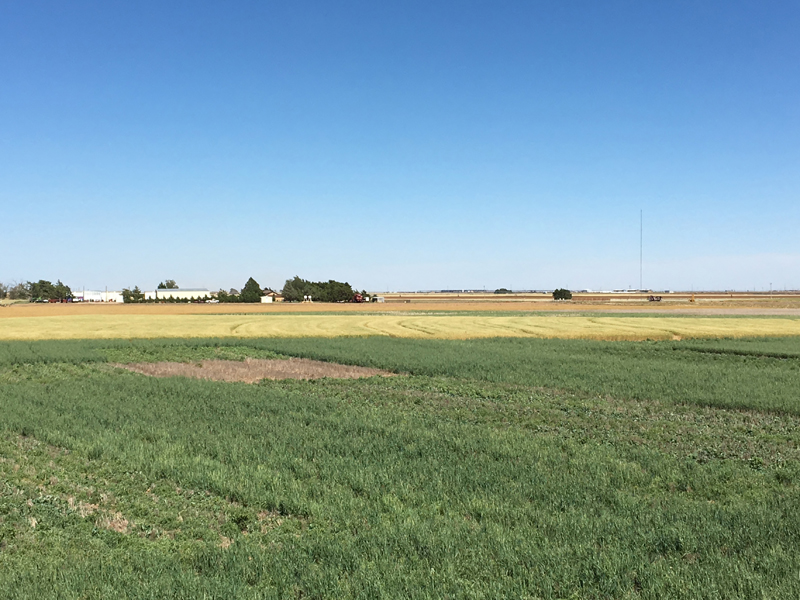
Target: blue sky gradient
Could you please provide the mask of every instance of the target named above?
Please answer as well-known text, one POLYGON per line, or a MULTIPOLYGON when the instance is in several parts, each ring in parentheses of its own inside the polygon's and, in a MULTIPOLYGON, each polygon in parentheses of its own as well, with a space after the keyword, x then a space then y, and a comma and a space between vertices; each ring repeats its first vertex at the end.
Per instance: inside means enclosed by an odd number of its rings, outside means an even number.
POLYGON ((339 279, 373 291, 484 287, 605 289, 638 286, 639 210, 644 210, 644 286, 656 289, 800 289, 800 4, 793 2, 135 2, 0 2, 0 213, 2 217, 1 281, 59 278, 75 288, 151 287, 171 277, 184 287, 239 288, 249 276, 275 288, 296 274, 309 279, 339 279))

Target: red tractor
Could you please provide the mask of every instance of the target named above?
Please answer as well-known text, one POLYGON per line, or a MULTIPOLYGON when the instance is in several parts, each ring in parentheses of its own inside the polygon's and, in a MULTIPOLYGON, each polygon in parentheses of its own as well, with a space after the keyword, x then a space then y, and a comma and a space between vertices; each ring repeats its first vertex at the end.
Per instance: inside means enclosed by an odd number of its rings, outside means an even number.
POLYGON ((353 304, 354 303, 363 303, 366 301, 361 293, 355 293, 352 299, 353 304))

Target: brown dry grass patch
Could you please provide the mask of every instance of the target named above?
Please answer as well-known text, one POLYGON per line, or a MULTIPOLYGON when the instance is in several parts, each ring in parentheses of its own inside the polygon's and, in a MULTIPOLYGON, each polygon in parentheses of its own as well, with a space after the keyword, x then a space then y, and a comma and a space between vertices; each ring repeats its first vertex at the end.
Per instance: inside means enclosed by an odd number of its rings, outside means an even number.
POLYGON ((221 381, 253 383, 266 379, 274 380, 293 379, 314 379, 327 378, 350 379, 377 376, 393 376, 390 372, 372 368, 339 364, 298 358, 282 359, 248 359, 241 361, 217 360, 206 360, 196 363, 163 362, 151 363, 120 364, 116 366, 141 374, 157 377, 169 377, 178 376, 221 381))
POLYGON ((106 512, 99 517, 95 524, 98 527, 124 534, 128 534, 130 522, 119 512, 106 512))

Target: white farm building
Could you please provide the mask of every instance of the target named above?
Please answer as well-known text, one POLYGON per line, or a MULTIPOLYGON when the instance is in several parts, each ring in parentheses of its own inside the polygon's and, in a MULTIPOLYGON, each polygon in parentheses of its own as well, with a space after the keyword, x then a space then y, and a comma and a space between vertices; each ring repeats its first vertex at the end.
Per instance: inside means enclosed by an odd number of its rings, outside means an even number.
POLYGON ((106 291, 84 290, 73 290, 72 295, 73 301, 80 302, 116 302, 123 303, 123 298, 122 293, 118 291, 106 291))

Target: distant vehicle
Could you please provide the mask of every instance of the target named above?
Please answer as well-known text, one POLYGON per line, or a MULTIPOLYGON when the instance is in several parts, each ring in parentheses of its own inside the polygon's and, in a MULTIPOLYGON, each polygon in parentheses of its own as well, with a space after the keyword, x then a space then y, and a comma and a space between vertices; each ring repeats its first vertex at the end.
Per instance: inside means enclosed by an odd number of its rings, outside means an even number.
POLYGON ((366 302, 366 301, 364 297, 361 293, 355 293, 352 299, 353 304, 354 303, 362 303, 366 302))
POLYGON ((219 303, 219 300, 217 299, 211 299, 204 302, 209 303, 219 303))
POLYGON ((648 301, 653 302, 658 302, 662 301, 662 297, 661 296, 657 296, 651 295, 648 297, 648 301))

